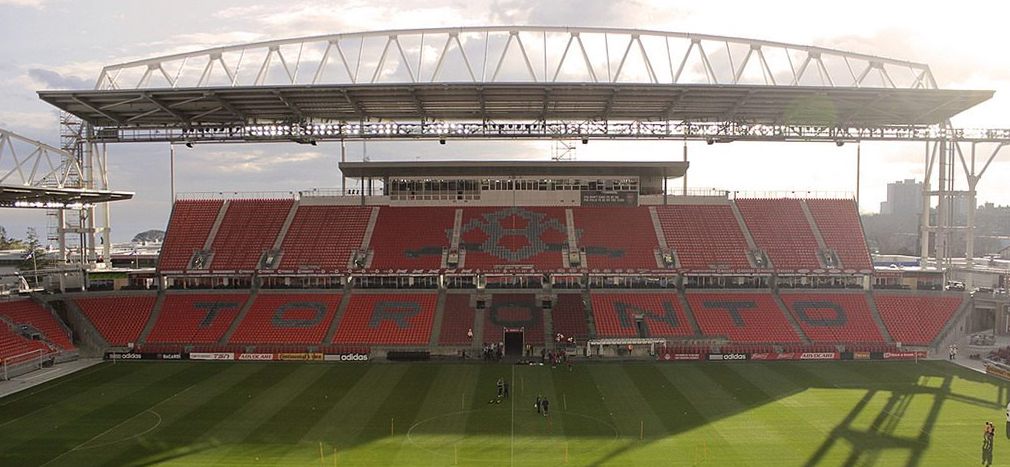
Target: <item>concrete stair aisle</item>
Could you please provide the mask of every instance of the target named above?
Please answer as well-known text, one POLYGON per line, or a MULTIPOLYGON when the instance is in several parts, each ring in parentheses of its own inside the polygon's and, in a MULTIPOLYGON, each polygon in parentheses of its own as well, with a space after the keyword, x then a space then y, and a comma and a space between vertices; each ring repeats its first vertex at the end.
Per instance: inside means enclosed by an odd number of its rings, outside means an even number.
POLYGON ((589 289, 587 289, 582 292, 582 297, 586 314, 587 326, 587 333, 590 339, 595 339, 597 336, 597 330, 596 330, 591 298, 589 289))
POLYGON ((701 337, 703 334, 698 324, 691 307, 684 294, 678 291, 676 294, 678 298, 681 307, 684 311, 684 313, 695 337, 701 337))
MULTIPOLYGON (((553 330, 553 318, 551 309, 542 309, 542 317, 543 319, 545 346, 551 348, 556 348, 554 336, 555 336, 555 332, 553 330)), ((524 353, 525 355, 525 348, 524 353)))
POLYGON ((439 345, 440 336, 442 328, 442 323, 444 316, 444 311, 446 300, 446 292, 444 289, 440 289, 438 293, 434 319, 429 342, 429 346, 433 348, 439 345))
MULTIPOLYGON (((807 200, 801 199, 800 202, 801 209, 809 225, 818 245, 819 251, 823 252, 829 250, 824 240, 821 232, 819 229, 806 201, 807 200)), ((818 254, 818 261, 822 266, 826 266, 823 258, 818 254)), ((837 267, 841 267, 840 263, 837 267)))
MULTIPOLYGON (((476 355, 480 356, 479 352, 483 348, 484 322, 484 314, 489 309, 486 307, 482 310, 478 310, 475 305, 475 303, 471 303, 475 311, 474 315, 473 330, 474 335, 472 345, 476 355)), ((471 294, 471 300, 476 300, 476 296, 471 294)))
POLYGON ((157 321, 166 299, 166 292, 160 291, 154 305, 149 319, 138 338, 138 344, 145 344, 157 321))
POLYGON ((658 268, 665 268, 666 266, 663 261, 663 257, 662 252, 668 250, 668 245, 665 237, 665 233, 663 232, 657 210, 655 206, 650 206, 649 208, 650 217, 653 225, 659 248, 659 251, 654 252, 658 268))
POLYGON ((803 344, 811 344, 812 342, 806 334, 805 334, 793 315, 788 309, 778 292, 774 291, 772 294, 774 300, 794 331, 800 338, 803 344))
MULTIPOLYGON (((734 217, 737 221, 739 227, 747 243, 749 251, 759 250, 759 248, 756 244, 752 235, 749 230, 743 217, 735 201, 731 200, 729 204, 734 217)), ((754 261, 753 255, 748 254, 748 260, 753 268, 758 266, 754 261)))
POLYGON ((351 293, 349 288, 345 286, 341 300, 333 319, 326 333, 323 343, 323 345, 329 344, 333 341, 341 320, 347 309, 351 298, 351 293))
POLYGON ((63 300, 67 319, 73 330, 73 337, 81 352, 82 356, 102 356, 102 352, 111 346, 74 301, 69 299, 63 300))
POLYGON ((871 313, 871 317, 876 325, 881 335, 889 345, 895 342, 887 329, 883 321, 871 291, 867 291, 864 295, 871 313))
POLYGON ((243 320, 244 320, 252 306, 258 294, 258 289, 253 288, 246 301, 240 309, 238 314, 221 338, 218 343, 223 345, 228 343, 235 332, 243 320))

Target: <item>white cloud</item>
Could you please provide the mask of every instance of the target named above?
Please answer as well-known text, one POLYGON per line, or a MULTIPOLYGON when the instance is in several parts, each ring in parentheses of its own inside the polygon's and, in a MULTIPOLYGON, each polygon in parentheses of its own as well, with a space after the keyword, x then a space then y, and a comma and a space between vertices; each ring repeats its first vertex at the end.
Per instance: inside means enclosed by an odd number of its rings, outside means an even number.
POLYGON ((24 7, 28 7, 38 9, 44 8, 46 3, 48 3, 47 0, 0 0, 0 6, 6 5, 11 6, 24 7))

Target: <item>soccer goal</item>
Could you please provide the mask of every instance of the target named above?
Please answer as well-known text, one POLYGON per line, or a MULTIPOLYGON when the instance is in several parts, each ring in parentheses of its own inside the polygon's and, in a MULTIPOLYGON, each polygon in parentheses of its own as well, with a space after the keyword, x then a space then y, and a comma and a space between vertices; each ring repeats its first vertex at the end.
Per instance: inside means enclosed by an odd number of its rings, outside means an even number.
POLYGON ((41 369, 46 357, 46 352, 42 349, 38 349, 8 357, 0 360, 0 379, 5 380, 36 370, 41 369))

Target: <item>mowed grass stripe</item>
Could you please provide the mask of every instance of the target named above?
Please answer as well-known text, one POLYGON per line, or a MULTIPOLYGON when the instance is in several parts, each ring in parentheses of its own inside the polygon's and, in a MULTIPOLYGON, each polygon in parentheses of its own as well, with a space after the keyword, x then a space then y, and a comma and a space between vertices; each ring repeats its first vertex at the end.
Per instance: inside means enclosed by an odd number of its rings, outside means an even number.
POLYGON ((460 459, 460 448, 464 451, 462 461, 473 460, 466 457, 466 410, 475 400, 480 366, 475 364, 447 364, 439 366, 426 396, 416 416, 417 420, 400 435, 408 438, 392 463, 396 464, 419 464, 444 465, 460 459))
POLYGON ((86 440, 106 431, 146 410, 152 405, 183 390, 195 381, 208 375, 196 369, 182 365, 165 365, 158 368, 154 364, 134 363, 121 363, 115 366, 106 363, 106 368, 112 373, 134 370, 134 377, 122 380, 114 379, 105 383, 99 383, 85 398, 81 396, 68 398, 0 430, 0 463, 16 460, 18 464, 27 465, 42 463, 68 451, 86 440))
MULTIPOLYGON (((615 420, 608 411, 602 410, 604 398, 592 373, 599 365, 574 365, 571 371, 560 367, 551 373, 554 378, 555 391, 560 393, 555 406, 554 419, 562 419, 566 437, 564 446, 559 446, 565 451, 555 452, 555 456, 564 461, 567 450, 567 460, 569 464, 580 465, 594 464, 606 458, 622 445, 617 429, 615 420)), ((617 371, 616 366, 612 371, 617 371)))
MULTIPOLYGON (((231 365, 208 379, 199 382, 199 386, 184 394, 158 405, 155 410, 161 417, 162 422, 155 431, 121 446, 115 445, 106 446, 101 449, 81 451, 89 462, 108 458, 107 465, 125 465, 150 462, 162 453, 180 451, 207 439, 212 439, 211 427, 230 417, 247 402, 235 395, 270 378, 273 368, 263 365, 231 365)), ((201 363, 205 365, 213 365, 216 363, 201 363)))

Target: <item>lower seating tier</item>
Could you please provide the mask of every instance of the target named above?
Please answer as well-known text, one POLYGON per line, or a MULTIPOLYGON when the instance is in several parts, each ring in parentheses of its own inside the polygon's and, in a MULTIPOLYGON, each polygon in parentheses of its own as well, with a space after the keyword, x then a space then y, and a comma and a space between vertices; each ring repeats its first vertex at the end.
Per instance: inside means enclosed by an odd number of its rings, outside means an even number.
POLYGON ((359 293, 353 295, 339 324, 333 343, 340 344, 428 346, 434 317, 437 295, 432 293, 392 294, 369 293, 359 293))
POLYGON ((248 294, 168 294, 163 304, 154 327, 146 340, 147 343, 213 344, 218 342, 229 328, 248 298, 248 294))
POLYGON ((250 309, 229 340, 229 344, 321 344, 341 301, 342 294, 283 294, 259 293, 250 309))
POLYGON ((157 296, 153 295, 133 296, 82 297, 74 300, 83 313, 110 345, 117 346, 124 346, 137 343, 141 334, 151 315, 157 296))

